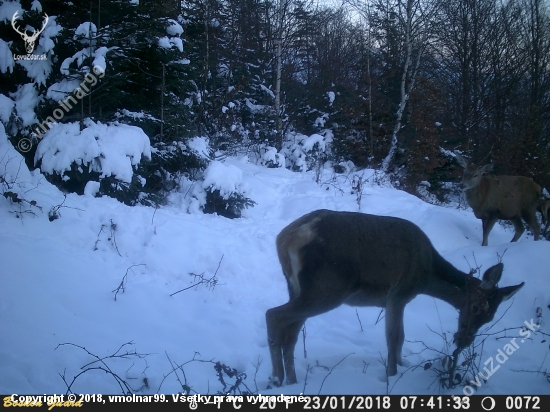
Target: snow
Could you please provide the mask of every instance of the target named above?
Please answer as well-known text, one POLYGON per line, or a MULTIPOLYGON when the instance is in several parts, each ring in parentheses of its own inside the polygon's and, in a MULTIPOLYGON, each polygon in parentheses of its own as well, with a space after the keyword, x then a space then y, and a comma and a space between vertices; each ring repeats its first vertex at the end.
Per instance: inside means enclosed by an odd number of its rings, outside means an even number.
MULTIPOLYGON (((497 224, 491 233, 488 247, 481 247, 481 223, 470 210, 435 206, 404 192, 374 184, 377 175, 373 170, 360 171, 364 184, 360 199, 349 187, 355 175, 335 175, 324 169, 318 186, 314 173, 295 173, 282 168, 264 168, 236 158, 213 162, 204 175, 208 182, 218 187, 247 186, 247 196, 257 203, 240 218, 232 220, 220 216, 186 212, 177 202, 157 209, 141 206, 129 207, 107 197, 93 198, 98 183, 89 184, 84 195, 64 194, 47 182, 39 171, 28 171, 20 154, 12 147, 0 124, 0 173, 16 192, 42 209, 24 204, 35 212, 16 217, 17 207, 0 195, 0 246, 2 265, 0 280, 0 394, 61 394, 68 390, 60 375, 70 381, 95 359, 75 344, 102 358, 112 370, 143 394, 177 393, 183 390, 173 371, 173 364, 181 365, 192 393, 211 394, 224 390, 210 361, 218 361, 247 374, 244 383, 252 390, 265 395, 292 394, 464 394, 462 387, 440 389, 434 367, 425 371, 423 365, 447 351, 442 336, 450 338, 457 328, 457 311, 443 301, 420 295, 405 307, 405 341, 403 355, 410 367, 401 366, 387 384, 383 379, 386 353, 384 322, 378 322, 380 309, 343 306, 308 320, 305 345, 301 334, 295 353, 298 384, 266 390, 271 369, 265 322, 265 310, 288 302, 287 288, 275 251, 275 238, 281 229, 306 212, 323 208, 403 217, 422 227, 442 255, 463 272, 480 265, 482 272, 502 259, 504 271, 500 286, 527 283, 515 297, 501 306, 490 329, 482 328, 484 344, 478 347, 480 370, 487 359, 497 356, 509 339, 520 336, 520 328, 536 317, 536 307, 542 307, 542 332, 548 333, 550 242, 535 242, 528 233, 515 243, 509 243, 513 230, 497 224), (126 348, 148 356, 112 359, 108 357, 129 341, 126 348), (49 222, 48 211, 57 207, 59 218, 49 222), (212 278, 218 283, 199 283, 212 278), (115 292, 122 281, 125 288, 115 292)), ((134 160, 147 152, 141 133, 127 127, 97 123, 80 133, 75 125, 55 126, 40 143, 39 151, 48 156, 49 169, 65 167, 54 150, 67 151, 67 161, 90 145, 89 157, 103 149, 107 159, 113 151, 121 154, 112 160, 111 173, 126 170, 132 163, 126 154, 129 148, 134 160)), ((527 338, 486 382, 480 380, 479 394, 550 394, 547 378, 536 371, 549 371, 548 343, 539 331, 527 338)), ((76 393, 121 393, 113 377, 101 371, 87 371, 78 377, 71 388, 76 393)), ((196 138, 193 146, 207 150, 206 139, 196 138)))
MULTIPOLYGON (((13 182, 18 181, 17 185, 19 189, 25 190, 29 188, 29 184, 35 183, 31 173, 25 166, 24 160, 20 153, 16 151, 12 144, 7 139, 4 126, 0 122, 0 174, 3 182, 13 182)), ((5 191, 5 186, 3 188, 5 191)))
MULTIPOLYGON (((23 66, 27 72, 28 77, 35 83, 39 86, 40 85, 46 85, 46 81, 50 74, 52 69, 52 66, 50 61, 46 59, 42 60, 16 60, 17 64, 23 66)), ((36 54, 40 54, 40 47, 37 47, 35 51, 36 54)))
POLYGON ((36 11, 40 13, 42 12, 42 7, 41 3, 37 0, 33 0, 33 2, 31 4, 31 10, 36 11))
POLYGON ((202 188, 212 191, 219 190, 221 196, 225 199, 229 198, 230 195, 236 192, 243 192, 242 181, 243 174, 241 169, 231 164, 225 164, 219 161, 212 161, 205 170, 204 175, 204 179, 202 183, 202 188))
POLYGON ((163 37, 159 38, 158 45, 163 48, 169 49, 173 46, 172 45, 169 38, 165 36, 166 37, 163 37))
POLYGON ((336 96, 334 92, 330 91, 326 93, 328 94, 327 95, 329 100, 329 106, 333 106, 332 105, 334 102, 336 96))
POLYGON ((15 13, 15 12, 19 11, 19 15, 23 14, 22 13, 22 9, 21 4, 17 1, 14 1, 10 2, 3 2, 0 6, 0 22, 12 21, 11 20, 12 18, 15 13))
POLYGON ((44 30, 41 34, 39 38, 39 46, 36 50, 40 53, 47 53, 54 50, 55 44, 52 38, 58 36, 63 29, 61 25, 57 24, 57 16, 49 16, 48 24, 46 26, 44 30))
POLYGON ((211 151, 208 138, 204 137, 195 137, 188 140, 187 144, 192 151, 200 157, 204 159, 210 159, 210 153, 211 151))
POLYGON ((71 170, 71 164, 75 162, 100 173, 100 177, 114 176, 123 181, 130 183, 133 175, 133 168, 141 161, 142 157, 151 158, 151 151, 149 139, 140 128, 123 124, 103 124, 99 122, 95 123, 88 120, 85 129, 81 131, 78 122, 52 125, 39 144, 35 156, 35 163, 40 162, 41 170, 49 174, 56 173, 63 176, 65 172, 71 170))
POLYGON ((158 44, 159 46, 166 49, 171 49, 173 45, 174 46, 181 52, 183 52, 183 40, 177 37, 171 37, 169 38, 165 36, 160 38, 159 37, 158 44))
POLYGON ((15 103, 11 99, 6 96, 2 94, 0 94, 0 121, 3 123, 7 123, 9 120, 13 110, 15 103))
POLYGON ((100 72, 103 73, 106 69, 106 61, 105 57, 107 53, 109 50, 108 48, 103 46, 104 47, 100 47, 94 51, 93 70, 96 74, 100 74, 100 72))
POLYGON ((84 22, 79 25, 75 31, 73 38, 75 40, 76 40, 80 38, 82 42, 84 42, 89 41, 90 33, 93 39, 96 36, 97 32, 97 28, 95 24, 91 22, 84 22))
POLYGON ((14 100, 17 112, 22 121, 22 125, 25 127, 36 123, 37 119, 34 110, 40 99, 37 91, 33 83, 28 83, 19 87, 17 91, 13 93, 10 93, 10 97, 14 100))
MULTIPOLYGON (((258 105, 253 103, 250 99, 246 98, 245 99, 245 103, 251 112, 252 113, 254 114, 263 112, 265 110, 265 106, 263 105, 258 105)), ((266 88, 262 88, 265 92, 266 90, 270 91, 270 90, 266 88)))
POLYGON ((278 167, 285 167, 285 159, 284 154, 278 153, 276 147, 267 146, 262 156, 261 160, 263 165, 275 165, 278 167))
POLYGON ((62 79, 62 80, 51 85, 47 90, 46 97, 55 101, 63 100, 75 90, 79 88, 80 84, 80 81, 76 79, 71 80, 67 79, 62 79))
MULTIPOLYGON (((77 52, 70 58, 66 58, 62 63, 60 67, 60 72, 64 75, 71 75, 70 65, 76 61, 78 67, 81 67, 85 60, 90 54, 89 51, 89 47, 77 52)), ((101 78, 101 74, 106 70, 106 65, 105 54, 110 50, 105 47, 101 47, 93 51, 93 64, 92 68, 93 72, 101 78)), ((85 66, 83 69, 89 72, 89 67, 85 66)))
POLYGON ((14 65, 13 55, 9 47, 12 43, 6 43, 4 40, 0 39, 0 72, 5 73, 9 70, 10 73, 13 73, 13 69, 14 65))
POLYGON ((126 109, 123 109, 118 112, 114 115, 118 118, 128 117, 133 119, 136 120, 151 120, 156 121, 157 119, 149 114, 142 112, 144 111, 136 112, 132 112, 126 109))
POLYGON ((177 37, 172 37, 171 39, 170 37, 170 42, 181 52, 183 52, 183 40, 177 37))
POLYGON ((314 123, 315 126, 322 128, 325 126, 326 121, 328 118, 328 113, 327 115, 326 113, 321 116, 317 118, 316 119, 314 123))
POLYGON ((265 85, 261 84, 260 83, 260 88, 267 94, 272 98, 275 99, 275 95, 273 91, 266 87, 265 85))
POLYGON ((302 145, 303 150, 307 152, 312 151, 314 147, 317 143, 319 149, 322 151, 326 150, 325 149, 325 137, 318 134, 314 134, 310 136, 303 140, 302 145))
POLYGON ((170 25, 166 28, 167 33, 171 36, 180 36, 184 32, 183 28, 179 23, 172 19, 169 19, 170 25))

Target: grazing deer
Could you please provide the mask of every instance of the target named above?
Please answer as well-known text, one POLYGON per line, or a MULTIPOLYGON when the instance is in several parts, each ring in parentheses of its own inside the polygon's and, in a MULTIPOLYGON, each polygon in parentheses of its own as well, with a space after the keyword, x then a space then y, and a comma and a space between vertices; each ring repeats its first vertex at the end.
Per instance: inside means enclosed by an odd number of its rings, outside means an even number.
POLYGON ((12 17, 11 23, 14 30, 19 34, 20 34, 25 43, 25 47, 28 54, 30 54, 34 51, 35 45, 36 40, 38 37, 44 30, 49 20, 47 13, 45 19, 43 22, 42 28, 37 32, 34 28, 32 36, 27 35, 26 30, 22 32, 16 26, 15 22, 18 18, 18 11, 16 11, 12 17))
POLYGON ((389 377, 397 373, 397 364, 401 364, 401 352, 404 341, 403 315, 405 306, 420 293, 444 300, 459 310, 458 330, 454 337, 457 348, 456 354, 472 343, 478 329, 493 318, 500 304, 514 295, 524 284, 499 288, 497 284, 502 274, 503 264, 498 264, 488 269, 481 280, 456 269, 438 253, 422 230, 411 222, 398 218, 359 213, 318 210, 302 216, 281 231, 276 240, 278 256, 287 281, 290 298, 289 302, 266 312, 267 332, 273 370, 270 380, 274 385, 281 386, 286 371, 286 384, 297 383, 294 362, 294 350, 300 330, 307 318, 329 311, 343 304, 355 306, 375 306, 385 308, 385 326, 388 352, 387 373, 389 377))
POLYGON ((499 219, 512 221, 515 231, 512 242, 517 241, 525 231, 522 219, 530 226, 534 234, 534 240, 539 240, 540 227, 536 216, 536 212, 540 205, 541 195, 541 187, 531 179, 523 176, 484 176, 493 169, 493 165, 489 164, 481 167, 469 164, 463 157, 455 153, 458 163, 465 169, 462 181, 460 185, 464 192, 468 203, 472 208, 476 217, 482 220, 483 235, 482 246, 487 246, 489 233, 499 219))

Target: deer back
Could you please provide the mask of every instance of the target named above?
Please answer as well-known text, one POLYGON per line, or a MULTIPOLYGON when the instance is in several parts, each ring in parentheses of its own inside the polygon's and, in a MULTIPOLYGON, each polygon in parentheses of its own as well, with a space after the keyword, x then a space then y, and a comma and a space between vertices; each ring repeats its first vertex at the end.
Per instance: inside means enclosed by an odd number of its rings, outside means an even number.
POLYGON ((481 217, 491 214, 496 214, 503 219, 508 219, 520 216, 526 213, 533 213, 538 207, 541 196, 541 189, 539 185, 527 177, 519 176, 483 176, 479 185, 466 191, 467 200, 468 200, 477 217, 481 217))
POLYGON ((490 164, 480 167, 470 163, 457 153, 456 158, 460 165, 465 169, 461 185, 464 190, 467 199, 477 218, 486 218, 492 216, 497 216, 501 219, 509 219, 534 213, 539 206, 542 192, 540 186, 531 179, 523 176, 486 176, 494 167, 490 164))
POLYGON ((277 249, 282 268, 287 279, 291 298, 300 294, 300 289, 310 283, 325 282, 327 294, 340 290, 344 293, 354 290, 368 291, 367 295, 354 297, 353 304, 362 304, 359 300, 364 299, 364 304, 374 304, 383 306, 384 296, 390 291, 408 296, 415 296, 426 286, 433 274, 433 263, 435 250, 426 235, 413 223, 399 218, 375 216, 361 213, 319 210, 301 217, 282 230, 277 239, 277 249), (323 267, 335 269, 323 271, 323 267))

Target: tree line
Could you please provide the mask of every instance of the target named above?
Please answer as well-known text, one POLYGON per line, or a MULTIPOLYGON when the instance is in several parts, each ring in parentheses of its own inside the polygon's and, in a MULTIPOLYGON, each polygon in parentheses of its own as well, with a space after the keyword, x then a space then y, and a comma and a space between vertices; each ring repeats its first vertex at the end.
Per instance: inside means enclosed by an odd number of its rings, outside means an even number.
MULTIPOLYGON (((245 152, 258 158, 272 148, 290 158, 288 142, 300 134, 325 136, 330 144, 317 152, 323 162, 329 160, 336 169, 340 163, 349 159, 358 167, 375 167, 390 173, 395 183, 414 193, 419 183, 428 181, 431 191, 438 192, 446 181, 457 180, 451 150, 458 150, 475 162, 493 160, 497 174, 516 174, 532 177, 544 187, 550 186, 549 132, 550 120, 550 16, 547 2, 534 0, 350 0, 329 7, 310 0, 237 0, 41 1, 42 11, 32 11, 32 1, 21 0, 36 28, 45 11, 63 28, 54 38, 55 54, 45 81, 33 83, 41 102, 35 109, 37 119, 45 119, 58 104, 51 87, 72 79, 82 80, 99 56, 105 59, 107 68, 100 84, 63 121, 91 119, 103 122, 117 121, 141 126, 157 150, 148 168, 150 191, 168 190, 167 177, 200 169, 205 165, 186 150, 185 141, 195 136, 207 136, 215 157, 245 152)), ((0 93, 13 97, 28 80, 22 66, 14 65, 12 70, 0 70, 0 93)), ((17 118, 17 108, 5 123, 14 142, 28 135, 33 128, 17 118)), ((24 46, 8 21, 0 22, 0 37, 24 54, 24 46)), ((27 154, 28 163, 33 163, 33 151, 27 154)))

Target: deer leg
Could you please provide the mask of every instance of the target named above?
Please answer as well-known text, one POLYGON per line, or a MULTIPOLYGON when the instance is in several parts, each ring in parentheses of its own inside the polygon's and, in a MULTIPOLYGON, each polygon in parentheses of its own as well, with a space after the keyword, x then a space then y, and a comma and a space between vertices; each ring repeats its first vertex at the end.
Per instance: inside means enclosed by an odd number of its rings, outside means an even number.
POLYGON ((487 246, 488 244, 488 238, 489 234, 493 228, 498 219, 494 217, 489 217, 491 218, 486 218, 482 219, 483 235, 482 246, 487 246))
MULTIPOLYGON (((282 327, 280 320, 279 321, 281 311, 284 310, 285 305, 270 309, 266 313, 266 319, 268 342, 272 363, 272 374, 269 379, 275 386, 279 386, 283 383, 284 373, 282 354, 282 350, 281 333, 282 327)), ((271 384, 267 387, 270 388, 271 384)))
POLYGON ((301 328, 306 319, 329 311, 341 305, 351 294, 349 283, 340 281, 338 272, 330 268, 317 269, 314 264, 312 269, 305 265, 300 275, 300 282, 308 287, 301 287, 301 294, 295 297, 285 304, 275 308, 269 309, 266 313, 268 340, 273 366, 271 381, 279 387, 284 381, 285 370, 287 375, 287 383, 291 384, 296 382, 296 375, 294 367, 294 349, 301 328))
POLYGON ((402 360, 402 350, 405 338, 404 331, 404 329, 403 324, 400 329, 400 333, 397 342, 397 350, 396 354, 397 354, 396 360, 398 365, 403 366, 404 364, 402 360))
POLYGON ((511 220, 514 226, 515 232, 515 234, 511 242, 515 242, 520 238, 523 233, 525 229, 522 221, 520 217, 518 217, 511 219, 511 220))
POLYGON ((535 210, 531 213, 527 213, 522 216, 525 221, 533 231, 535 241, 539 240, 540 232, 540 226, 537 219, 535 210))
POLYGON ((401 353, 404 340, 404 328, 403 321, 405 302, 400 302, 401 299, 395 298, 390 298, 386 304, 386 318, 385 322, 386 330, 386 336, 388 351, 387 376, 392 376, 397 374, 397 364, 402 364, 401 353))
POLYGON ((305 321, 297 321, 287 326, 283 333, 282 354, 283 354, 284 368, 287 374, 286 381, 287 384, 293 384, 297 383, 294 361, 294 354, 295 346, 297 342, 300 331, 304 325, 305 321))

